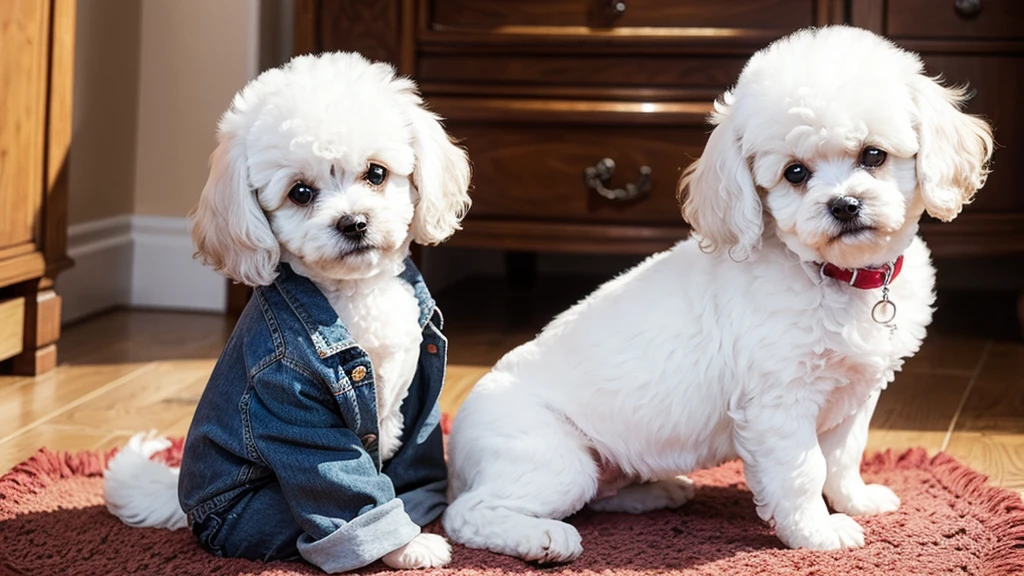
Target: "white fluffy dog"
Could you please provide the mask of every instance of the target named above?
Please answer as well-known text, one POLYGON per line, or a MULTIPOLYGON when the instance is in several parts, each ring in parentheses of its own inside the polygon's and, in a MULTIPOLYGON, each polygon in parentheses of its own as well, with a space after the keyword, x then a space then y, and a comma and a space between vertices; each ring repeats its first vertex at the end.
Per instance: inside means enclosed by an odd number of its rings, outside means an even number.
POLYGON ((858 470, 876 400, 906 359, 918 350, 931 318, 934 274, 927 248, 916 235, 923 212, 948 222, 984 183, 993 142, 989 125, 960 111, 965 92, 944 87, 924 75, 920 59, 870 32, 846 27, 801 30, 753 55, 735 86, 716 103, 715 126, 702 157, 685 171, 680 184, 684 215, 696 237, 648 259, 558 317, 534 340, 510 352, 480 381, 459 411, 450 436, 450 505, 443 518, 448 535, 459 543, 542 562, 570 561, 583 553, 578 531, 560 520, 588 505, 598 510, 636 513, 681 505, 695 494, 691 482, 680 474, 741 457, 757 511, 787 546, 826 550, 864 545, 862 529, 850 516, 896 511, 900 498, 885 486, 865 484, 858 470))
MULTIPOLYGON (((203 261, 238 282, 257 287, 250 323, 236 331, 227 347, 266 332, 264 318, 278 318, 274 339, 289 338, 289 362, 294 365, 312 357, 304 374, 327 365, 345 343, 325 351, 303 330, 288 334, 288 326, 303 326, 287 306, 263 314, 259 306, 269 306, 259 291, 275 289, 281 263, 314 284, 373 366, 377 421, 369 444, 379 444, 379 462, 399 460, 404 427, 423 424, 404 422, 401 408, 420 365, 422 337, 421 300, 431 300, 403 278, 411 242, 434 245, 454 233, 468 208, 470 169, 464 150, 452 143, 435 115, 426 110, 412 80, 398 76, 390 65, 370 62, 355 53, 333 53, 297 58, 284 67, 265 72, 239 93, 221 120, 208 182, 194 214, 193 238, 203 261)), ((147 460, 167 442, 136 437, 110 464, 104 488, 109 509, 132 526, 184 527, 186 523, 177 498, 178 471, 147 460)), ((217 395, 230 396, 247 378, 238 358, 261 345, 276 350, 268 335, 265 342, 240 344, 223 355, 203 397, 186 446, 186 459, 195 436, 196 468, 219 462, 208 438, 235 424, 239 411, 217 409, 217 395)), ((411 568, 444 565, 450 558, 450 545, 439 535, 420 534, 383 558, 392 567, 411 568)), ((340 429, 342 420, 328 390, 311 376, 305 389, 312 400, 301 406, 324 412, 291 415, 314 428, 317 417, 340 429)), ((310 440, 293 440, 283 430, 272 441, 289 443, 295 461, 314 453, 310 440)), ((334 444, 338 460, 363 447, 352 433, 357 448, 334 444)), ((357 405, 355 392, 333 391, 334 397, 357 405)), ((360 365, 355 381, 370 382, 368 369, 360 365)), ((418 470, 402 471, 407 485, 414 485, 418 470)), ((276 467, 270 474, 287 481, 290 470, 276 467)), ((267 465, 258 460, 248 464, 242 476, 267 465)), ((181 489, 185 501, 203 485, 181 489)), ((436 457, 443 477, 443 455, 438 441, 436 457)), ((275 382, 261 384, 250 374, 254 388, 276 386, 275 382)), ((267 525, 283 522, 280 518, 267 519, 267 525)), ((335 491, 334 498, 343 499, 348 495, 335 491)))

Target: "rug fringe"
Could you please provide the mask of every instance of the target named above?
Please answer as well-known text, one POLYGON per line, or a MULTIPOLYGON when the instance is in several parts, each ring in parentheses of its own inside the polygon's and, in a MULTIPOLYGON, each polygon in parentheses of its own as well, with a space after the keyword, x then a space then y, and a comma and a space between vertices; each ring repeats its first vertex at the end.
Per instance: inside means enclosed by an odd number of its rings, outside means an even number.
POLYGON ((962 498, 967 498, 986 507, 991 514, 980 520, 997 538, 986 560, 986 574, 993 576, 1019 576, 1024 573, 1024 501, 1017 493, 988 484, 988 478, 964 465, 949 455, 940 452, 931 461, 932 468, 943 473, 934 475, 949 491, 962 498))
MULTIPOLYGON (((0 520, 9 518, 13 509, 27 498, 44 490, 57 481, 75 476, 88 477, 102 476, 110 459, 119 451, 119 447, 101 451, 86 450, 77 452, 53 451, 43 447, 25 461, 15 466, 12 470, 0 477, 0 520)), ((184 438, 170 438, 172 444, 166 449, 154 455, 153 458, 170 466, 179 466, 183 447, 184 438)))
MULTIPOLYGON (((986 557, 982 559, 985 576, 1019 576, 1024 573, 1024 500, 1015 492, 988 484, 988 478, 943 452, 930 457, 924 448, 912 448, 898 453, 890 449, 866 455, 861 466, 862 472, 868 473, 883 469, 927 469, 935 480, 956 497, 968 499, 984 506, 991 514, 978 519, 995 537, 996 541, 986 557)), ((104 451, 84 451, 73 453, 42 449, 0 478, 0 521, 12 517, 14 508, 27 497, 38 493, 59 480, 76 476, 94 477, 102 475, 110 458, 117 452, 117 448, 104 451)), ((174 438, 171 447, 160 457, 176 464, 180 461, 182 439, 174 438)))
POLYGON ((93 451, 82 451, 73 453, 64 451, 51 451, 44 447, 25 461, 17 465, 9 472, 0 477, 0 519, 7 519, 13 508, 29 497, 42 491, 59 480, 78 476, 93 477, 102 475, 109 460, 118 449, 113 449, 101 452, 93 451))
POLYGON ((985 576, 1021 576, 1024 572, 1024 501, 1018 493, 989 484, 987 476, 961 463, 947 453, 939 453, 930 457, 924 448, 912 448, 901 452, 896 452, 890 449, 867 455, 862 463, 862 472, 871 472, 887 468, 928 470, 936 481, 957 498, 969 499, 987 509, 991 514, 978 519, 995 537, 994 545, 982 562, 985 576))

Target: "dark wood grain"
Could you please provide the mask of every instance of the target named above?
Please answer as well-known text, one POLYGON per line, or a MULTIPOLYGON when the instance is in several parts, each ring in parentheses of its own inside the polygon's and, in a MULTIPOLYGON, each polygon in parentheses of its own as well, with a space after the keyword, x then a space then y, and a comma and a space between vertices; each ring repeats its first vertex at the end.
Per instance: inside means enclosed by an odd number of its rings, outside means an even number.
POLYGON ((930 249, 936 257, 962 258, 981 254, 990 255, 1015 255, 1024 254, 1024 213, 1019 212, 1001 213, 990 213, 978 211, 970 207, 950 224, 927 219, 921 226, 921 232, 928 244, 930 249))
POLYGON ((992 172, 985 186, 961 216, 950 225, 927 221, 922 226, 922 231, 935 255, 961 258, 982 255, 1018 255, 1024 253, 1024 165, 1020 160, 1024 141, 1024 114, 1020 112, 1019 98, 1024 86, 1024 3, 1007 0, 982 0, 982 10, 974 19, 957 15, 952 0, 850 0, 851 23, 893 37, 901 47, 920 53, 929 74, 942 76, 947 84, 968 85, 974 94, 967 107, 968 112, 983 116, 993 124, 997 146, 993 155, 992 172))
POLYGON ((884 33, 885 24, 884 21, 886 0, 850 0, 850 18, 849 23, 854 25, 880 34, 884 33))
POLYGON ((485 125, 473 125, 449 122, 450 130, 468 150, 475 169, 474 186, 474 205, 469 218, 505 218, 598 223, 615 223, 681 225, 679 208, 676 200, 676 184, 682 169, 701 154, 706 138, 703 128, 649 128, 640 133, 633 127, 597 126, 575 126, 570 130, 556 123, 523 126, 507 125, 496 131, 485 125), (637 179, 641 165, 652 167, 653 187, 648 195, 626 202, 605 199, 586 186, 583 180, 583 170, 604 158, 610 158, 616 162, 616 171, 607 186, 619 188, 637 179))
POLYGON ((846 15, 843 0, 741 0, 717 3, 669 0, 636 0, 625 2, 625 12, 616 16, 606 8, 612 4, 609 0, 528 0, 524 2, 488 2, 484 0, 419 0, 419 24, 416 35, 417 46, 423 53, 459 53, 472 45, 474 51, 494 51, 502 53, 619 55, 624 54, 749 54, 776 38, 801 27, 841 22, 846 15))
POLYGON ((606 254, 648 254, 667 249, 677 242, 688 237, 690 231, 684 225, 662 226, 609 224, 597 226, 588 224, 554 221, 468 219, 463 224, 463 230, 453 236, 445 245, 503 250, 606 254))
POLYGON ((413 40, 416 26, 416 0, 401 0, 400 14, 399 52, 399 60, 395 63, 402 74, 411 76, 415 74, 416 66, 416 48, 413 40))
POLYGON ((1024 52, 1015 55, 994 53, 982 56, 938 53, 923 53, 926 69, 933 74, 941 74, 949 84, 969 86, 976 94, 967 107, 968 112, 981 115, 991 122, 995 129, 996 148, 992 160, 993 172, 969 209, 970 212, 1003 213, 1010 211, 1024 213, 1024 162, 1020 162, 1024 144, 1024 114, 1019 103, 1024 90, 1024 52))
POLYGON ((496 123, 518 123, 523 122, 594 125, 599 124, 673 126, 677 125, 703 127, 713 106, 709 103, 675 102, 616 102, 612 101, 480 98, 448 97, 435 97, 430 100, 429 106, 444 118, 451 120, 496 123))
POLYGON ((423 92, 435 96, 431 101, 435 100, 437 95, 467 95, 485 97, 495 97, 518 98, 525 102, 535 99, 571 99, 610 102, 642 102, 646 103, 677 102, 710 106, 712 101, 722 94, 719 87, 693 87, 689 88, 637 86, 633 87, 562 85, 543 86, 531 85, 490 85, 475 83, 468 79, 460 82, 438 82, 422 81, 418 84, 423 92))
POLYGON ((440 32, 427 29, 418 29, 416 39, 419 52, 426 54, 456 54, 463 53, 490 54, 577 55, 604 56, 654 54, 669 56, 718 55, 750 55, 791 30, 714 29, 694 28, 628 28, 598 29, 587 27, 566 27, 549 29, 525 28, 506 28, 487 33, 475 32, 440 32))
POLYGON ((748 56, 700 56, 681 58, 672 56, 636 55, 597 58, 581 56, 529 55, 508 56, 469 53, 465 54, 423 54, 419 60, 417 77, 425 82, 444 82, 471 81, 477 84, 542 86, 549 85, 629 87, 710 87, 716 90, 723 90, 734 83, 748 56))
POLYGON ((318 41, 317 50, 330 51, 355 51, 372 60, 389 62, 397 65, 401 63, 402 45, 401 0, 350 1, 346 0, 320 0, 319 9, 315 21, 315 30, 318 41))
POLYGON ((889 0, 885 5, 886 33, 895 39, 914 38, 968 38, 991 39, 1019 39, 1024 27, 1024 3, 1017 0, 981 0, 981 10, 976 16, 967 17, 958 13, 954 7, 954 0, 889 0))
POLYGON ((317 23, 321 5, 320 0, 294 0, 293 51, 295 55, 311 53, 320 50, 321 42, 317 23))
POLYGON ((973 18, 958 16, 948 0, 626 0, 626 11, 617 17, 605 11, 605 0, 387 0, 371 6, 346 0, 300 0, 316 17, 302 19, 318 49, 359 49, 394 61, 415 77, 431 107, 447 119, 446 127, 468 147, 474 167, 474 204, 463 231, 450 240, 453 244, 505 250, 552 250, 582 252, 645 252, 666 247, 688 233, 671 195, 680 169, 699 154, 709 130, 702 121, 710 102, 735 81, 748 57, 774 39, 801 26, 848 22, 895 38, 900 45, 921 53, 930 74, 942 74, 952 83, 968 82, 977 92, 968 109, 989 119, 995 126, 997 143, 992 176, 973 204, 951 225, 926 220, 921 229, 936 255, 953 258, 1024 254, 1024 162, 1019 161, 1024 123, 1017 100, 1024 91, 1024 1, 982 0, 983 11, 973 18), (644 163, 654 169, 655 186, 648 198, 620 204, 601 199, 583 185, 581 171, 606 156, 619 163, 610 186, 623 186, 644 163))
POLYGON ((814 24, 816 2, 812 0, 730 0, 726 2, 684 2, 661 0, 627 0, 625 12, 618 16, 610 9, 608 0, 517 0, 513 2, 496 2, 492 0, 435 0, 431 3, 433 17, 430 24, 436 29, 467 29, 486 30, 506 26, 532 26, 537 27, 568 26, 650 27, 739 28, 786 30, 814 24))

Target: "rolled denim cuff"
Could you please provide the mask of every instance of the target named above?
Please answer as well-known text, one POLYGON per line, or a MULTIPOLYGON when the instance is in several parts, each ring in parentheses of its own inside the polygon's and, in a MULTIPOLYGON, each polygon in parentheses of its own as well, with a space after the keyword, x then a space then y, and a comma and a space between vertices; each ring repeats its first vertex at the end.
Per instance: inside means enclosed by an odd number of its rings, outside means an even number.
POLYGON ((408 543, 420 533, 420 527, 410 519, 401 500, 396 498, 383 505, 365 512, 318 541, 312 541, 308 534, 302 534, 297 541, 297 548, 303 558, 328 573, 340 573, 366 566, 408 543))
POLYGON ((447 479, 442 479, 405 493, 397 495, 404 502, 404 508, 412 521, 420 526, 425 526, 440 516, 447 505, 446 497, 447 479))

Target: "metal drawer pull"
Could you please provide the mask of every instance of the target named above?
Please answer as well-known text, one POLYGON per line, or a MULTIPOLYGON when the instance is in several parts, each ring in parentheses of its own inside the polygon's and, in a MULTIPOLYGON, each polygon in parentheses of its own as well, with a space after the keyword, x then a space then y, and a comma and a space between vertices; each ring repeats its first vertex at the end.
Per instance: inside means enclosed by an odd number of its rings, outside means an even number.
POLYGON ((954 0, 953 5, 957 14, 964 18, 972 18, 977 16, 982 10, 982 4, 981 0, 954 0))
POLYGON ((649 166, 642 166, 639 170, 639 175, 635 184, 627 183, 624 189, 620 188, 612 189, 607 188, 603 185, 612 177, 615 169, 615 162, 609 158, 604 158, 595 165, 584 169, 583 176, 585 184, 603 197, 611 200, 622 201, 632 200, 645 195, 652 189, 651 175, 652 171, 649 166))

